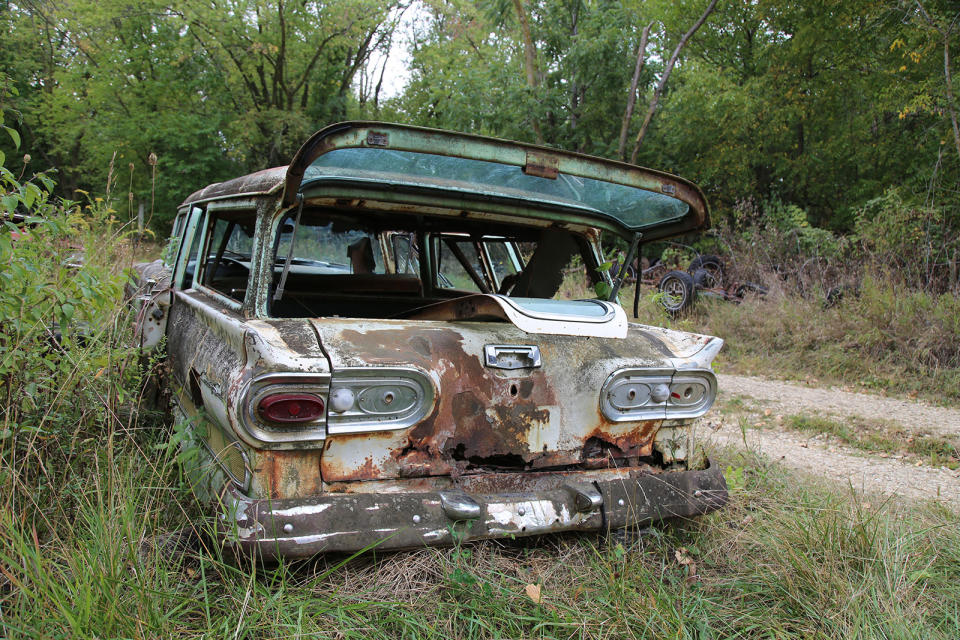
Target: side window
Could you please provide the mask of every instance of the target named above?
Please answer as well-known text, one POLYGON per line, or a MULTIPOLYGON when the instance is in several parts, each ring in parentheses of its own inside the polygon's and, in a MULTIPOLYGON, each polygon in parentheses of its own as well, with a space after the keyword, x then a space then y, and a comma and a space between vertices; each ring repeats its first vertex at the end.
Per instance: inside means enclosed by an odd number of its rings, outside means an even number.
POLYGON ((204 285, 235 300, 242 302, 245 296, 250 273, 255 217, 255 212, 246 211, 242 212, 218 212, 211 214, 208 226, 209 231, 204 258, 202 281, 204 285))
POLYGON ((301 221, 294 234, 294 222, 288 218, 282 224, 276 245, 275 272, 282 270, 287 258, 291 258, 291 273, 335 274, 385 274, 383 257, 378 239, 375 234, 361 229, 349 228, 340 223, 306 219, 301 221), (291 252, 291 239, 293 243, 291 252))
POLYGON ((420 268, 415 242, 412 233, 398 233, 390 234, 390 240, 394 261, 394 272, 397 274, 406 274, 419 276, 420 268))
POLYGON ((498 291, 503 287, 505 282, 509 285, 523 267, 519 252, 514 244, 506 239, 498 240, 486 239, 483 243, 483 248, 486 253, 487 259, 492 269, 498 291))
POLYGON ((185 219, 183 233, 180 237, 184 247, 178 248, 177 264, 175 270, 175 285, 177 289, 186 289, 193 286, 194 276, 196 269, 197 258, 203 233, 204 223, 204 212, 198 208, 192 208, 185 219))
POLYGON ((176 217, 174 221, 170 238, 168 240, 163 252, 162 259, 164 263, 167 267, 172 268, 181 244, 183 240, 184 228, 187 216, 187 212, 181 212, 176 217))

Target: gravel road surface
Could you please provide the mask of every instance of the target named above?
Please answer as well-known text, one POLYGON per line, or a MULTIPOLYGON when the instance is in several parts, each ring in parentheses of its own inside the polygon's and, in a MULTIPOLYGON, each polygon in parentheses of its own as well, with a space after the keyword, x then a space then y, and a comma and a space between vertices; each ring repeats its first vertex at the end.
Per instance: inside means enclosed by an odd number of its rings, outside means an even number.
POLYGON ((857 416, 891 423, 909 433, 960 437, 960 410, 933 406, 919 401, 853 392, 835 388, 821 388, 754 377, 718 375, 720 392, 716 408, 704 418, 702 431, 710 441, 723 445, 746 446, 796 470, 830 479, 868 494, 909 500, 930 499, 960 508, 960 472, 867 452, 838 444, 823 436, 787 430, 781 426, 777 416, 800 414, 838 418, 857 416), (741 429, 742 417, 751 425, 760 420, 765 427, 741 429), (744 400, 743 406, 729 404, 737 396, 744 400))

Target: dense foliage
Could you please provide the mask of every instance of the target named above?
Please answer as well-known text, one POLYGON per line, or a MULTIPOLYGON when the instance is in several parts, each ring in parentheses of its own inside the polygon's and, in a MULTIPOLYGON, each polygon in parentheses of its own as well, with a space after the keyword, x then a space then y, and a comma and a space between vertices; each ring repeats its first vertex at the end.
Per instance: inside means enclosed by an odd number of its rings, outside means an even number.
POLYGON ((637 156, 640 163, 687 175, 703 185, 721 218, 745 201, 759 208, 772 200, 799 207, 811 224, 842 232, 852 231, 866 203, 890 196, 892 186, 907 209, 938 211, 938 222, 955 229, 960 158, 956 77, 951 50, 960 50, 959 10, 948 0, 771 0, 718 2, 682 48, 677 44, 709 5, 708 1, 518 0, 336 0, 286 4, 248 0, 127 3, 120 0, 0 3, 0 66, 19 93, 10 103, 24 115, 17 127, 38 168, 58 167, 62 194, 73 198, 75 189, 102 190, 113 167, 116 191, 131 191, 131 202, 117 207, 126 216, 143 202, 162 227, 180 198, 204 184, 286 161, 309 132, 343 118, 374 117, 530 140, 604 156, 630 158, 647 112, 654 114, 637 156), (405 55, 409 76, 401 93, 387 100, 383 92, 386 58, 405 55), (656 91, 674 52, 678 60, 660 96, 656 91))

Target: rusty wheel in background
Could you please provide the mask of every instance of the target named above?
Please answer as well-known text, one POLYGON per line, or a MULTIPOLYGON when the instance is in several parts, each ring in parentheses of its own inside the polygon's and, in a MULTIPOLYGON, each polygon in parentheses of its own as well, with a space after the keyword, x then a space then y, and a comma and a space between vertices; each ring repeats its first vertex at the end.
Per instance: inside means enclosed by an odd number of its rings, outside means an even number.
POLYGON ((681 313, 692 306, 696 295, 693 277, 685 272, 676 270, 670 272, 663 276, 658 285, 658 289, 661 293, 660 301, 665 310, 673 316, 681 313))
POLYGON ((724 287, 725 271, 724 265, 721 259, 714 255, 699 255, 690 262, 687 271, 694 276, 695 283, 698 287, 711 289, 724 287))

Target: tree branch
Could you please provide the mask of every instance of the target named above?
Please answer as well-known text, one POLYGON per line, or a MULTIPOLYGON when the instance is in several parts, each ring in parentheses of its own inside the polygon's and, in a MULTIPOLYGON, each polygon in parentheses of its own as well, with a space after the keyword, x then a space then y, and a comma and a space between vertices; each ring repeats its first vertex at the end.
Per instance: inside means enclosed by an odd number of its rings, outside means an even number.
POLYGON ((693 35, 704 23, 716 6, 718 0, 711 0, 705 11, 684 35, 676 46, 656 88, 645 118, 637 137, 631 156, 631 163, 635 163, 639 150, 655 112, 659 105, 659 101, 667 81, 675 65, 681 51, 693 35))
POLYGON ((638 88, 639 78, 645 63, 645 53, 649 39, 649 35, 654 23, 650 22, 643 29, 642 33, 634 71, 632 78, 626 106, 622 121, 618 145, 617 158, 622 161, 625 159, 625 147, 629 127, 629 123, 632 118, 638 94, 638 88))

